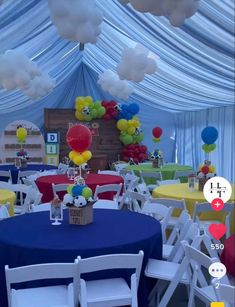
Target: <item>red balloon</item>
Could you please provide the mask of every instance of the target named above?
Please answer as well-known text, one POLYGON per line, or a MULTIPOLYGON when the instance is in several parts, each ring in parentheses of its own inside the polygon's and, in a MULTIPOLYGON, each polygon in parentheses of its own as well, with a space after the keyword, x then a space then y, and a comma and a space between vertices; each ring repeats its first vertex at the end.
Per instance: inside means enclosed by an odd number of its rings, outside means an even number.
POLYGON ((155 138, 160 138, 162 134, 163 131, 162 130, 160 127, 155 127, 154 129, 153 127, 152 133, 155 138))
POLYGON ((201 169, 202 173, 206 175, 207 174, 209 173, 209 167, 205 165, 205 167, 204 165, 201 169))
POLYGON ((91 132, 86 126, 79 124, 70 128, 67 133, 66 138, 67 143, 73 151, 82 152, 88 149, 91 144, 92 140, 92 137, 91 132))

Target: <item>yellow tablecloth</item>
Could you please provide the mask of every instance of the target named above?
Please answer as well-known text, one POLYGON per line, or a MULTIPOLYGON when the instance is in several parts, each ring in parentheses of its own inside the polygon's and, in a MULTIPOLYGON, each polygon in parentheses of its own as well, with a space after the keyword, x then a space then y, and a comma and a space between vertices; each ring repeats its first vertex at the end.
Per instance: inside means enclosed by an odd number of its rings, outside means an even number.
POLYGON ((1 189, 0 190, 0 204, 6 204, 8 201, 10 204, 9 214, 12 216, 14 215, 14 204, 16 197, 15 193, 9 190, 1 189))
MULTIPOLYGON (((187 209, 191 216, 193 215, 195 202, 204 202, 206 201, 204 197, 203 192, 199 191, 198 191, 197 187, 194 191, 190 192, 187 184, 183 183, 184 184, 165 185, 158 187, 153 190, 152 195, 155 198, 168 198, 181 199, 185 199, 187 209)), ((212 211, 209 213, 204 213, 200 215, 200 219, 211 220, 215 219, 220 221, 223 222, 225 221, 225 216, 226 215, 221 212, 212 211)), ((235 233, 235 230, 234 211, 232 215, 231 226, 231 233, 235 233)), ((230 203, 231 202, 235 200, 235 196, 234 191, 235 185, 232 185, 232 195, 230 199, 230 203)))

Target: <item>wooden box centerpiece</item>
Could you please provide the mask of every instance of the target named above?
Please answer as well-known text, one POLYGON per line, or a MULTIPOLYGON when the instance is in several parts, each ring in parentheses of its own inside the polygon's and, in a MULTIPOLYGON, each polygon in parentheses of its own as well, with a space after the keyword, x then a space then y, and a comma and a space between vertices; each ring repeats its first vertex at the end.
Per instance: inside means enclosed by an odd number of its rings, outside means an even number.
POLYGON ((90 202, 85 206, 81 207, 77 207, 75 206, 69 207, 69 224, 78 225, 85 225, 89 224, 93 222, 93 206, 94 202, 90 202))

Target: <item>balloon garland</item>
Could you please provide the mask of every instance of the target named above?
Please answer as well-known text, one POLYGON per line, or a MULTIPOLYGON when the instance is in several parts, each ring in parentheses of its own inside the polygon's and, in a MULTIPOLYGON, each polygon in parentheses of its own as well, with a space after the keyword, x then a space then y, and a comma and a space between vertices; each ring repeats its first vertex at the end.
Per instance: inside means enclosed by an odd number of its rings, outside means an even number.
MULTIPOLYGON (((82 97, 84 96, 80 96, 76 98, 75 105, 75 116, 78 120, 83 121, 90 121, 96 118, 101 118, 106 120, 115 119, 117 120, 117 128, 120 132, 120 140, 124 146, 122 153, 123 160, 128 162, 131 158, 137 163, 141 162, 147 158, 147 150, 146 146, 139 144, 144 140, 144 135, 142 131, 140 122, 137 116, 139 109, 139 105, 135 103, 128 104, 119 104, 114 101, 102 101, 94 102, 91 96, 82 97)), ((77 164, 84 160, 84 155, 78 155, 72 151, 69 157, 77 164)))

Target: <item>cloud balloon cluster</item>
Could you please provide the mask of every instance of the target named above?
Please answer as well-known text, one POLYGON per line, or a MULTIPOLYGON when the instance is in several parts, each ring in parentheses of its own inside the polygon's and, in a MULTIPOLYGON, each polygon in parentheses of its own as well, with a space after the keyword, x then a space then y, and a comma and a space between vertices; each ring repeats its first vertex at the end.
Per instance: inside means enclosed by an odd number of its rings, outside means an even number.
POLYGON ((110 93, 111 95, 116 96, 122 99, 125 99, 129 97, 133 92, 133 88, 127 81, 121 80, 119 78, 116 74, 109 70, 106 70, 105 72, 100 75, 99 74, 99 79, 97 83, 102 87, 102 89, 110 93))
POLYGON ((153 74, 156 72, 157 68, 157 64, 155 59, 150 56, 150 52, 144 47, 141 45, 137 44, 134 48, 125 48, 122 53, 121 61, 120 62, 117 66, 117 72, 121 80, 131 80, 135 82, 141 82, 144 78, 146 73, 147 74, 153 74))
POLYGON ((120 0, 121 3, 125 4, 130 3, 137 10, 141 12, 148 12, 154 15, 159 16, 163 16, 168 17, 171 24, 176 27, 180 27, 184 22, 186 18, 190 18, 195 14, 198 9, 200 0, 144 0, 146 1, 140 0, 132 0, 126 1, 120 0))
POLYGON ((95 44, 101 31, 101 25, 103 18, 102 12, 98 8, 95 3, 95 0, 48 0, 49 10, 50 8, 51 19, 53 23, 56 27, 61 37, 74 41, 77 41, 83 43, 91 43, 95 44))
POLYGON ((9 90, 19 89, 23 91, 25 95, 31 98, 35 99, 40 97, 48 93, 52 90, 56 83, 47 74, 42 72, 38 67, 36 63, 32 61, 26 56, 14 50, 9 50, 0 55, 0 87, 2 86, 4 89, 9 90))

